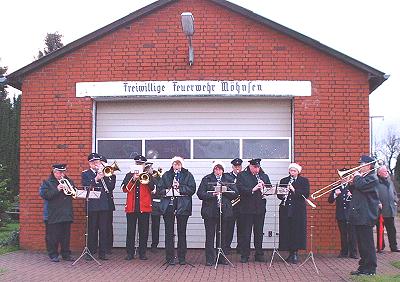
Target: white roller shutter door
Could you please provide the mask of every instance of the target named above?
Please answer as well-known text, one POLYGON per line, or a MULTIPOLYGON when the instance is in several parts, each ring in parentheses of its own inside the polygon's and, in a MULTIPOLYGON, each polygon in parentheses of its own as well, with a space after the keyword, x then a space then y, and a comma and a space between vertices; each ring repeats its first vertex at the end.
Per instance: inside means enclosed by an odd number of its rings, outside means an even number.
MULTIPOLYGON (((289 157, 285 159, 279 159, 263 160, 261 164, 273 183, 287 175, 287 168, 290 161, 291 147, 291 103, 289 99, 225 99, 162 100, 140 100, 119 102, 115 101, 97 102, 96 125, 96 144, 102 140, 141 140, 144 148, 145 140, 180 139, 221 138, 225 139, 262 138, 285 138, 289 140, 289 157)), ((128 159, 115 159, 122 172, 117 172, 117 183, 114 195, 116 207, 114 214, 114 247, 125 247, 126 237, 126 219, 124 209, 126 194, 121 191, 120 185, 132 162, 128 159)), ((193 201, 193 215, 188 219, 187 238, 189 248, 204 248, 205 236, 203 221, 200 214, 201 202, 194 194, 193 201)), ((263 248, 273 248, 274 240, 278 244, 278 237, 274 238, 274 229, 278 230, 277 199, 273 195, 267 199, 267 211, 265 220, 263 248)), ((185 166, 194 176, 198 187, 203 176, 211 172, 211 159, 185 159, 185 166)), ((170 169, 170 159, 154 159, 154 168, 161 167, 165 170, 170 169)), ((160 239, 160 247, 164 247, 164 227, 163 222, 161 218, 160 239)), ((227 168, 226 172, 230 171, 230 161, 238 155, 234 155, 224 160, 227 168)), ((110 163, 115 160, 111 156, 107 156, 110 163)), ((190 152, 193 156, 193 147, 190 152)), ((233 241, 236 242, 236 234, 233 241)), ((152 239, 150 234, 149 243, 152 239)), ((242 148, 239 153, 243 153, 242 148)), ((145 155, 145 150, 141 153, 145 155)), ((247 166, 247 161, 243 164, 247 166)))

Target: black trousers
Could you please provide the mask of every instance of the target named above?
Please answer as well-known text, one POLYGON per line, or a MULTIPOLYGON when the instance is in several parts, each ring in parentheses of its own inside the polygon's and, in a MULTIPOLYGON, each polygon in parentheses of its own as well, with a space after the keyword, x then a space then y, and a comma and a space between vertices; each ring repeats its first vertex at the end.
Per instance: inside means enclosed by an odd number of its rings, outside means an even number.
POLYGON ((340 254, 345 256, 352 255, 356 256, 357 254, 357 241, 354 226, 346 221, 342 220, 337 220, 338 227, 340 232, 341 246, 341 250, 340 254))
POLYGON ((146 253, 148 239, 149 229, 149 223, 150 213, 133 212, 133 213, 126 213, 127 221, 127 228, 126 245, 126 249, 128 254, 133 256, 134 254, 135 244, 136 228, 136 224, 138 221, 139 244, 139 256, 144 256, 146 253))
POLYGON ((151 247, 152 247, 156 248, 158 246, 159 242, 159 238, 160 222, 160 215, 151 215, 151 224, 152 240, 151 247))
MULTIPOLYGON (((395 250, 397 249, 396 230, 394 222, 394 217, 384 217, 384 222, 383 224, 386 229, 390 248, 391 250, 395 250)), ((378 247, 379 235, 379 231, 378 233, 379 227, 379 220, 376 225, 377 229, 377 245, 378 247)), ((385 245, 384 236, 382 239, 383 245, 382 243, 383 248, 381 249, 384 249, 385 245)))
MULTIPOLYGON (((206 233, 205 250, 206 262, 215 263, 216 257, 216 248, 220 247, 219 228, 219 218, 204 218, 205 231, 206 233)), ((221 239, 221 248, 225 253, 227 249, 226 237, 227 229, 228 226, 222 218, 221 239)))
POLYGON ((47 246, 48 254, 50 258, 59 257, 58 247, 60 244, 60 252, 62 257, 65 258, 69 257, 71 255, 70 246, 70 238, 71 222, 60 222, 62 223, 47 224, 47 246))
POLYGON ((235 224, 236 224, 237 231, 236 229, 237 239, 237 247, 235 248, 240 249, 241 247, 241 243, 243 235, 243 229, 240 216, 239 211, 234 209, 233 217, 232 220, 227 220, 226 223, 227 226, 226 231, 226 246, 229 250, 231 248, 231 244, 233 240, 233 239, 235 224))
POLYGON ((45 228, 45 239, 46 249, 49 254, 48 236, 49 236, 48 232, 49 234, 48 228, 48 224, 47 220, 44 220, 45 228))
POLYGON ((360 257, 358 270, 366 272, 375 272, 377 265, 377 260, 373 235, 373 226, 361 225, 355 225, 355 229, 360 257))
POLYGON ((185 260, 187 251, 186 231, 187 227, 188 216, 184 215, 175 215, 171 205, 167 210, 163 217, 165 225, 165 240, 166 260, 168 261, 174 259, 175 255, 174 248, 174 222, 176 216, 177 222, 178 244, 177 246, 178 260, 185 260))
POLYGON ((264 254, 263 249, 262 251, 263 231, 265 213, 260 214, 241 214, 241 221, 243 224, 243 244, 241 248, 241 257, 249 258, 250 252, 250 248, 251 234, 252 230, 254 234, 254 239, 255 255, 260 256, 264 254))
POLYGON ((106 252, 106 248, 108 244, 108 238, 109 230, 108 232, 109 224, 109 211, 89 211, 88 224, 88 247, 91 253, 92 254, 96 254, 98 249, 99 256, 104 256, 106 252))
POLYGON ((107 251, 111 251, 111 250, 113 246, 113 237, 114 239, 113 232, 113 212, 114 211, 110 210, 108 216, 107 238, 106 252, 107 251))

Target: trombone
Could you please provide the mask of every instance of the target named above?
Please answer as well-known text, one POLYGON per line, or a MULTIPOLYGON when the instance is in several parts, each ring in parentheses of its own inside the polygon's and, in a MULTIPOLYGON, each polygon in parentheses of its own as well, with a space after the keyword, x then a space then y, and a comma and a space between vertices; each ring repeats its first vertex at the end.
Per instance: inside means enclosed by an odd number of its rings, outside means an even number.
POLYGON ((348 184, 353 181, 354 175, 355 177, 356 172, 359 172, 359 169, 365 166, 370 165, 371 165, 376 162, 378 165, 362 174, 362 177, 366 176, 369 173, 378 169, 383 165, 383 161, 381 160, 374 160, 374 161, 367 163, 365 163, 351 169, 349 169, 345 171, 337 171, 339 175, 340 179, 312 193, 310 197, 314 200, 319 198, 332 191, 338 189, 341 185, 345 185, 348 184))

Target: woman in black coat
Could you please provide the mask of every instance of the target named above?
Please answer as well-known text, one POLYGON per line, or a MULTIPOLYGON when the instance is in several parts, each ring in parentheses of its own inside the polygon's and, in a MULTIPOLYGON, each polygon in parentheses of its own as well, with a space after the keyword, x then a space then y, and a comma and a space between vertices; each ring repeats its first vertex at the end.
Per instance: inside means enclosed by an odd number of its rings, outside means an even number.
MULTIPOLYGON (((221 243, 223 251, 226 252, 226 247, 227 221, 231 220, 233 216, 233 210, 231 200, 237 197, 237 191, 235 185, 233 184, 234 180, 230 175, 224 172, 224 164, 219 161, 214 161, 212 165, 213 167, 213 172, 205 176, 202 180, 198 190, 197 195, 202 202, 201 214, 204 222, 206 232, 205 253, 207 266, 212 266, 216 260, 216 253, 214 247, 215 236, 217 239, 217 247, 219 247, 218 229, 220 224, 219 219, 220 213, 217 193, 211 192, 215 190, 214 185, 219 182, 222 183, 233 183, 228 188, 233 192, 228 192, 222 193, 222 203, 221 210, 222 208, 221 225, 222 225, 221 232, 221 243)), ((229 264, 223 257, 220 257, 218 262, 222 264, 229 264)))
POLYGON ((279 209, 279 250, 289 251, 289 255, 286 260, 290 263, 296 264, 298 261, 298 249, 306 249, 307 223, 306 203, 305 198, 309 197, 310 188, 308 179, 299 175, 301 171, 301 166, 295 163, 289 164, 289 176, 281 179, 279 185, 285 186, 287 185, 289 189, 289 195, 278 195, 278 197, 281 201, 279 209))

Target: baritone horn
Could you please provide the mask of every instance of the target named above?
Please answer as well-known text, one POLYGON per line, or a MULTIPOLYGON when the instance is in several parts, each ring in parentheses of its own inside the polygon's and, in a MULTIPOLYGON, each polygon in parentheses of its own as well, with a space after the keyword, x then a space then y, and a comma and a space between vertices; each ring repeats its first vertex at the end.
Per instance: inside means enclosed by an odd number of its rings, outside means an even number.
POLYGON ((115 160, 110 166, 106 166, 103 168, 103 172, 104 176, 109 177, 111 177, 113 175, 114 171, 120 171, 120 170, 115 160))
POLYGON ((64 194, 68 196, 73 196, 71 197, 76 198, 77 193, 77 189, 71 184, 69 180, 65 178, 61 178, 59 181, 60 184, 63 185, 63 190, 64 194))

